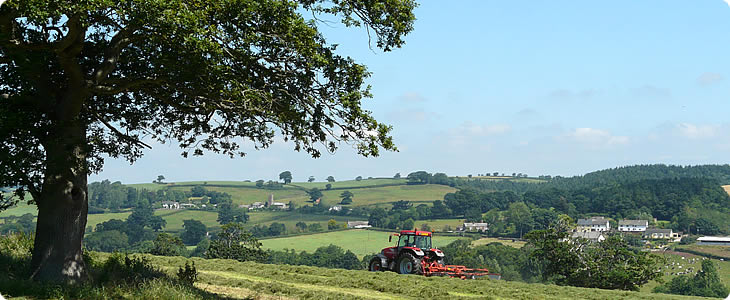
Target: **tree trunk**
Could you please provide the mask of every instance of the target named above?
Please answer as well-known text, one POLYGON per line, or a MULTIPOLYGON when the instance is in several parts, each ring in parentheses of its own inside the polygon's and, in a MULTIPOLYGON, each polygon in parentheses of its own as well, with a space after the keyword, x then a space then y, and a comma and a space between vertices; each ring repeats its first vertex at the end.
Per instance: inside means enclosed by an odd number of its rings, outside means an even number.
POLYGON ((85 149, 86 139, 84 126, 77 120, 72 120, 63 125, 58 126, 53 138, 43 143, 46 153, 46 165, 45 176, 39 199, 36 199, 38 210, 37 226, 31 263, 32 278, 41 281, 61 282, 70 284, 74 284, 86 280, 88 272, 82 256, 82 241, 86 225, 88 208, 86 154, 85 149))

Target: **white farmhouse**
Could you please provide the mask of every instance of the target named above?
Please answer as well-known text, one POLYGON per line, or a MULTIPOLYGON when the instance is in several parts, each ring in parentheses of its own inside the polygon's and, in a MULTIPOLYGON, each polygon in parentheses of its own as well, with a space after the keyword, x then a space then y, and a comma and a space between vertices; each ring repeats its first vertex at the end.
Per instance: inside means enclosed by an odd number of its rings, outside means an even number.
POLYGON ((347 228, 351 228, 360 229, 373 227, 372 226, 368 224, 370 223, 368 221, 348 221, 347 224, 347 228))
POLYGON ((573 232, 571 236, 573 239, 580 238, 586 239, 592 242, 601 242, 605 240, 606 240, 606 238, 601 231, 594 231, 592 232, 588 231, 584 231, 582 232, 573 232))
POLYGON ((162 208, 165 209, 180 209, 180 205, 178 202, 172 201, 163 201, 162 204, 162 208))
POLYGON ((609 231, 610 227, 609 221, 603 217, 592 217, 589 219, 578 219, 576 231, 579 232, 606 231, 609 231))
POLYGON ((464 231, 487 231, 489 228, 488 223, 466 223, 466 221, 460 229, 464 231))
POLYGON ((621 220, 618 224, 618 230, 622 232, 645 232, 647 229, 648 225, 648 221, 646 220, 621 220))

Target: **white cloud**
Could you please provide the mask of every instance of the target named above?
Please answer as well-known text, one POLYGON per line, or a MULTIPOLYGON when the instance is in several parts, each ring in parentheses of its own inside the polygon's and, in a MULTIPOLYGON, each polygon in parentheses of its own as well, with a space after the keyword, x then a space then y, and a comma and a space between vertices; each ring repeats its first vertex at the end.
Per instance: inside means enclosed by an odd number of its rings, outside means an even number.
POLYGON ((717 135, 719 127, 714 125, 696 125, 688 123, 682 123, 677 125, 677 129, 681 136, 692 139, 711 138, 717 135))
POLYGON ((576 141, 580 143, 586 144, 594 146, 608 146, 628 144, 629 142, 629 138, 625 136, 616 136, 607 131, 598 129, 590 128, 577 128, 566 135, 568 139, 576 141))
POLYGON ((406 102, 415 102, 417 103, 422 102, 426 102, 427 100, 426 98, 419 93, 415 92, 407 92, 399 97, 400 100, 406 102))
MULTIPOLYGON (((723 80, 724 80, 724 76, 722 74, 711 72, 706 72, 702 74, 697 78, 697 83, 702 86, 708 86, 719 82, 723 80)), ((726 1, 730 4, 730 0, 724 0, 726 1)))
POLYGON ((723 0, 726 4, 728 4, 729 7, 730 5, 730 0, 723 0))
POLYGON ((501 134, 509 132, 511 130, 511 126, 507 124, 503 124, 485 125, 484 126, 475 124, 470 122, 465 122, 458 130, 471 135, 480 136, 487 136, 501 134))

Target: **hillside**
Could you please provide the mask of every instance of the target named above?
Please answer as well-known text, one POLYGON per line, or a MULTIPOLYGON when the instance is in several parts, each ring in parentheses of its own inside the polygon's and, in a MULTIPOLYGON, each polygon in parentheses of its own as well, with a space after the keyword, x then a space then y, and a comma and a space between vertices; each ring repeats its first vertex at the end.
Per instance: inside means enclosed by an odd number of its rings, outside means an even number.
POLYGON ((401 200, 429 203, 435 200, 442 200, 445 194, 456 191, 456 189, 448 186, 432 184, 418 185, 407 185, 405 179, 365 179, 360 181, 353 180, 328 183, 324 182, 297 182, 285 185, 277 189, 256 188, 255 183, 249 182, 223 181, 205 181, 181 182, 162 184, 131 184, 127 186, 141 189, 145 189, 153 191, 162 190, 188 191, 195 186, 201 186, 210 191, 220 192, 230 194, 234 204, 251 204, 255 202, 263 202, 267 200, 269 195, 273 195, 276 202, 287 203, 291 201, 297 205, 306 205, 310 199, 306 191, 316 187, 321 190, 323 194, 322 201, 332 206, 341 200, 339 196, 343 191, 348 190, 354 194, 352 207, 385 204, 401 200), (326 184, 331 184, 331 190, 326 190, 326 184))
MULTIPOLYGON (((391 233, 378 231, 358 229, 360 230, 350 230, 320 233, 316 234, 268 239, 261 240, 263 248, 275 250, 293 249, 298 252, 301 251, 314 252, 317 248, 327 246, 331 244, 339 246, 346 250, 350 250, 356 255, 361 258, 366 255, 380 252, 383 248, 393 246, 395 242, 388 242, 388 238, 391 233)), ((434 247, 442 247, 450 243, 460 237, 444 236, 434 235, 433 242, 434 247)))
MULTIPOLYGON (((197 288, 234 298, 279 299, 472 299, 480 298, 495 299, 697 299, 697 297, 688 297, 662 294, 592 289, 501 281, 483 280, 464 280, 448 278, 428 278, 417 276, 405 276, 390 272, 378 272, 356 271, 299 266, 273 265, 227 260, 208 260, 192 258, 199 272, 197 288)), ((189 259, 180 257, 163 257, 146 255, 153 264, 172 274, 189 259)), ((109 254, 96 253, 101 258, 109 254)))

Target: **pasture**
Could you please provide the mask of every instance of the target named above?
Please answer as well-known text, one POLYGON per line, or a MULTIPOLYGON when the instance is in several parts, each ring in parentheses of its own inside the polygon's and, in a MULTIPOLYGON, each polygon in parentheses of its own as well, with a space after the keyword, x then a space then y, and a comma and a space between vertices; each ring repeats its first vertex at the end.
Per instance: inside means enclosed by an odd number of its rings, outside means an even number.
POLYGON ((500 243, 506 246, 508 246, 519 249, 520 248, 526 244, 526 242, 512 239, 508 239, 488 238, 480 238, 480 239, 472 241, 471 246, 473 247, 490 244, 495 242, 500 243))
MULTIPOLYGON (((199 273, 196 288, 233 298, 260 299, 590 299, 697 299, 689 297, 673 295, 580 288, 552 285, 490 280, 464 280, 451 278, 412 276, 401 275, 391 272, 371 272, 360 270, 329 269, 305 266, 273 265, 229 260, 155 256, 149 255, 134 255, 148 257, 152 264, 174 277, 174 273, 187 262, 193 261, 199 273)), ((102 261, 111 254, 93 252, 94 261, 102 261)))
POLYGON ((346 224, 347 221, 356 221, 367 220, 367 218, 359 217, 335 216, 329 215, 302 214, 283 211, 278 212, 274 211, 263 211, 259 212, 249 212, 250 219, 243 227, 249 228, 258 225, 268 226, 272 223, 276 222, 284 224, 288 230, 293 231, 297 222, 303 222, 309 224, 314 223, 319 223, 325 230, 327 227, 327 222, 331 219, 333 219, 341 225, 346 224))
MULTIPOLYGON (((456 191, 456 189, 448 186, 442 185, 426 184, 428 185, 406 185, 379 187, 365 188, 350 190, 353 194, 353 203, 349 206, 366 206, 387 203, 386 206, 393 202, 401 200, 414 201, 418 201, 429 205, 435 200, 442 200, 447 193, 451 193, 456 191)), ((323 191, 323 201, 330 205, 337 203, 341 200, 340 195, 344 191, 340 190, 331 190, 329 191, 323 191)))
MULTIPOLYGON (((305 235, 262 240, 263 248, 275 250, 292 249, 299 251, 306 251, 311 253, 320 247, 332 244, 351 251, 361 258, 366 255, 378 253, 385 247, 393 246, 396 241, 388 242, 388 237, 393 233, 377 231, 360 229, 329 232, 305 235)), ((442 247, 462 237, 441 236, 435 235, 433 238, 433 244, 437 247, 442 247)))
MULTIPOLYGON (((684 273, 690 276, 694 276, 701 268, 703 257, 695 255, 679 252, 672 252, 668 251, 663 253, 655 253, 666 259, 666 264, 662 268, 664 275, 660 278, 665 282, 669 282, 680 273, 684 273)), ((712 260, 717 268, 720 279, 726 286, 730 287, 730 261, 726 261, 712 260)), ((652 281, 641 287, 641 291, 649 292, 661 283, 656 281, 652 281)))
POLYGON ((730 185, 727 185, 723 186, 723 188, 729 195, 730 193, 730 185))

